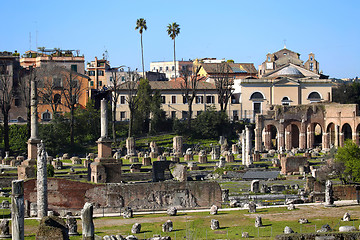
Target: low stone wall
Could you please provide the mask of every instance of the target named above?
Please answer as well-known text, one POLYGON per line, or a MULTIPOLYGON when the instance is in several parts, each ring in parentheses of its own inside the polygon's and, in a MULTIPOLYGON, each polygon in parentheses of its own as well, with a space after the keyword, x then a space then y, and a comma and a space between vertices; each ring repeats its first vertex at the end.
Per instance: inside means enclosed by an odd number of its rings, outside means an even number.
POLYGON ((356 185, 334 185, 333 187, 334 197, 335 195, 336 199, 343 200, 355 200, 357 199, 356 190, 356 185))
MULTIPOLYGON (((220 207, 221 201, 221 189, 218 183, 214 182, 197 181, 189 182, 171 182, 173 181, 126 184, 94 184, 55 178, 48 178, 48 203, 50 209, 81 209, 86 201, 94 203, 96 207, 116 208, 128 206, 135 210, 165 210, 172 205, 179 209, 194 208, 204 208, 210 207, 214 204, 220 207)), ((24 182, 24 199, 32 202, 36 202, 36 180, 32 179, 24 182)))
POLYGON ((345 232, 343 233, 316 233, 300 234, 296 233, 292 234, 287 234, 277 235, 275 238, 275 240, 309 240, 324 239, 328 239, 326 238, 318 238, 321 237, 328 236, 332 236, 336 237, 333 239, 360 239, 360 232, 345 232))
POLYGON ((15 176, 1 177, 0 180, 0 188, 2 188, 11 187, 11 183, 13 180, 17 180, 17 175, 15 176))

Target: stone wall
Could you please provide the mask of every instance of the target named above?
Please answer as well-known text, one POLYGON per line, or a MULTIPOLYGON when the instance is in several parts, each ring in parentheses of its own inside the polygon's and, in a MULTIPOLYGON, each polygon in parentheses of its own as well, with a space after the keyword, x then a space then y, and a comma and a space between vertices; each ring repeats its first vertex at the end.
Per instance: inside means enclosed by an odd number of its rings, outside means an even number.
MULTIPOLYGON (((220 207, 221 201, 221 189, 218 183, 214 182, 159 182, 126 184, 94 184, 55 178, 48 178, 48 201, 49 209, 62 209, 66 208, 73 209, 81 209, 85 202, 92 202, 95 206, 111 208, 128 207, 135 209, 165 210, 170 206, 176 206, 178 209, 211 207, 214 204, 220 207)), ((36 180, 32 179, 24 182, 24 199, 32 202, 36 202, 36 180)))
POLYGON ((296 156, 292 156, 294 157, 281 157, 281 172, 282 174, 286 174, 295 172, 299 172, 299 167, 302 166, 307 166, 309 165, 308 161, 306 157, 296 156))
POLYGON ((357 198, 356 190, 356 186, 354 185, 334 185, 333 188, 335 198, 341 200, 356 200, 357 198))

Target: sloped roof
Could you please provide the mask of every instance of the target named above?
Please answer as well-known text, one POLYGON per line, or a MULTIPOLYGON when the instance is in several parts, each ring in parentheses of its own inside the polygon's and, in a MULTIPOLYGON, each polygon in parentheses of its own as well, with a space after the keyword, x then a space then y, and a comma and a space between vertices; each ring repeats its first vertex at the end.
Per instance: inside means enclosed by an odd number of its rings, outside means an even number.
MULTIPOLYGON (((178 78, 177 80, 167 81, 149 81, 149 83, 151 87, 151 89, 156 90, 181 90, 181 84, 183 81, 178 78)), ((214 84, 208 82, 202 81, 200 81, 199 80, 197 89, 200 90, 216 90, 216 88, 214 84)), ((120 85, 118 89, 121 90, 125 90, 128 88, 126 82, 120 85)), ((138 86, 139 82, 137 82, 137 84, 138 86)))
POLYGON ((226 66, 230 74, 231 73, 242 73, 255 74, 258 72, 257 71, 253 63, 202 63, 201 65, 208 74, 215 73, 219 73, 220 66, 223 64, 226 66))
POLYGON ((263 76, 265 78, 271 78, 282 77, 300 78, 304 78, 306 77, 318 79, 321 76, 308 70, 304 68, 291 63, 288 64, 263 76))

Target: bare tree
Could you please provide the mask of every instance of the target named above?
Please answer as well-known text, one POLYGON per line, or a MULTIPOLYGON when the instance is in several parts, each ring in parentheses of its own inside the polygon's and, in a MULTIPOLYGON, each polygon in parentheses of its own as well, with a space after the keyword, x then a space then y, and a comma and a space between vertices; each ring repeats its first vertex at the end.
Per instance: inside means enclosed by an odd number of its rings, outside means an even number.
POLYGON ((122 82, 122 78, 123 76, 121 73, 123 69, 126 66, 122 66, 118 67, 110 68, 109 70, 111 73, 111 80, 112 84, 111 88, 112 92, 111 100, 112 112, 112 130, 113 140, 116 145, 116 131, 115 127, 116 121, 116 105, 118 101, 120 94, 120 92, 116 90, 118 90, 122 82))
POLYGON ((216 64, 215 75, 212 77, 214 81, 217 90, 220 107, 221 112, 222 111, 226 111, 228 103, 231 98, 233 91, 232 84, 233 86, 233 80, 231 76, 230 75, 231 68, 228 63, 224 62, 225 63, 216 64))
POLYGON ((127 96, 126 101, 127 101, 130 113, 130 119, 129 124, 128 137, 132 137, 134 118, 133 120, 134 116, 136 109, 137 111, 137 106, 138 98, 136 98, 138 87, 138 83, 139 77, 137 73, 137 69, 134 71, 130 71, 130 67, 128 70, 128 78, 125 83, 122 84, 123 88, 127 90, 127 96))
POLYGON ((3 116, 4 132, 4 145, 5 151, 9 151, 10 147, 9 146, 9 112, 11 108, 13 102, 15 98, 16 90, 16 82, 13 82, 18 75, 17 71, 14 66, 10 61, 0 61, 0 106, 1 112, 3 116))
POLYGON ((199 80, 200 81, 204 79, 198 75, 200 70, 199 66, 195 68, 192 71, 186 67, 186 68, 182 69, 180 72, 181 83, 180 83, 184 100, 185 100, 188 105, 188 113, 187 117, 188 123, 188 128, 190 131, 191 127, 192 109, 192 105, 194 100, 196 97, 199 80))

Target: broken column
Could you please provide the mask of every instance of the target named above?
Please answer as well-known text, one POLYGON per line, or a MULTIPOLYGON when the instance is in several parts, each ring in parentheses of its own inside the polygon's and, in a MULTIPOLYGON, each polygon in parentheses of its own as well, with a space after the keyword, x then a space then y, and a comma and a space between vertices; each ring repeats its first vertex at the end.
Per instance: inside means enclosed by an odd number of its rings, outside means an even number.
POLYGON ((42 141, 38 144, 37 175, 37 201, 38 215, 36 215, 40 218, 47 216, 48 199, 47 196, 47 154, 44 148, 44 145, 42 141))
POLYGON ((332 186, 332 182, 331 180, 327 180, 326 182, 325 197, 325 207, 332 207, 337 206, 334 203, 333 191, 332 186))
POLYGON ((242 165, 246 165, 246 134, 244 129, 241 134, 242 150, 242 165))
POLYGON ((132 137, 128 137, 126 140, 127 156, 131 157, 132 156, 136 156, 135 143, 135 139, 132 137))
POLYGON ((183 151, 183 137, 181 136, 175 136, 173 139, 173 150, 174 156, 178 157, 182 157, 183 151))
POLYGON ((94 238, 94 233, 93 214, 93 206, 91 203, 87 202, 86 202, 82 210, 81 209, 82 228, 82 232, 83 240, 93 240, 94 238))
POLYGON ((250 126, 246 126, 245 129, 246 140, 245 141, 245 160, 246 158, 245 164, 246 166, 250 166, 252 164, 251 149, 252 149, 251 132, 250 126))
POLYGON ((151 141, 150 144, 150 148, 151 150, 150 154, 150 158, 157 158, 158 156, 158 149, 157 145, 155 141, 151 141))
POLYGON ((24 195, 23 180, 15 180, 13 181, 12 182, 12 194, 11 209, 11 213, 12 235, 12 239, 17 240, 24 240, 24 195))

